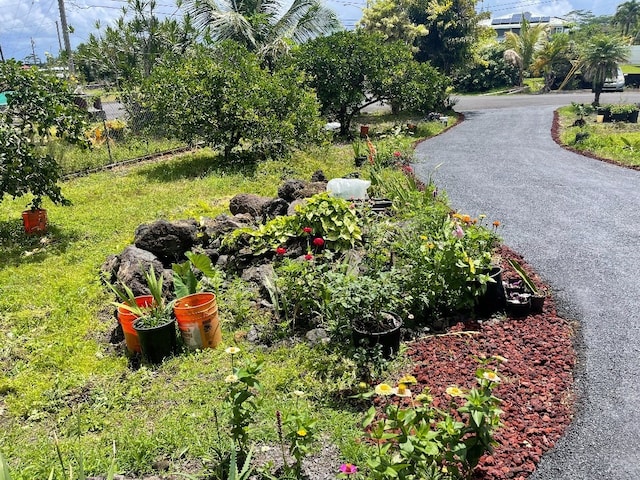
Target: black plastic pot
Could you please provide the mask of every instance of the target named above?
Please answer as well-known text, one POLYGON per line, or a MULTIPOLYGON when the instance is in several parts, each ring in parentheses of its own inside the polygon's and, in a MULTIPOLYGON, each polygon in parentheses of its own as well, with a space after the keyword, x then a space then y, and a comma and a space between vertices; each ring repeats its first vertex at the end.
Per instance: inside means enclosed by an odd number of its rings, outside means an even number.
POLYGON ((354 163, 356 167, 362 167, 367 160, 368 157, 365 155, 362 155, 354 157, 354 163))
POLYGON ((385 314, 390 315, 393 319, 395 326, 392 328, 382 332, 374 332, 368 331, 361 326, 359 327, 354 326, 352 336, 355 347, 362 346, 368 349, 374 349, 377 345, 381 345, 381 351, 384 358, 390 358, 397 354, 399 350, 401 334, 400 329, 402 325, 402 320, 396 315, 391 313, 385 312, 385 314))
POLYGON ((638 123, 638 118, 640 111, 636 110, 627 115, 627 122, 632 123, 638 123))
POLYGON ((544 303, 546 297, 543 295, 532 295, 530 299, 531 309, 532 313, 541 313, 543 310, 544 303))
POLYGON ((169 322, 160 326, 147 328, 140 325, 140 320, 133 323, 133 329, 137 332, 141 347, 143 359, 147 362, 153 364, 158 364, 162 362, 164 358, 171 356, 175 353, 177 346, 175 318, 169 322))
POLYGON ((503 309, 505 304, 505 294, 502 279, 502 269, 499 267, 492 267, 488 274, 493 281, 493 282, 486 282, 486 291, 481 295, 476 297, 475 314, 481 316, 489 316, 503 309))
POLYGON ((514 318, 521 318, 525 317, 530 314, 531 308, 531 304, 530 300, 524 301, 506 299, 506 306, 505 310, 508 315, 514 318))

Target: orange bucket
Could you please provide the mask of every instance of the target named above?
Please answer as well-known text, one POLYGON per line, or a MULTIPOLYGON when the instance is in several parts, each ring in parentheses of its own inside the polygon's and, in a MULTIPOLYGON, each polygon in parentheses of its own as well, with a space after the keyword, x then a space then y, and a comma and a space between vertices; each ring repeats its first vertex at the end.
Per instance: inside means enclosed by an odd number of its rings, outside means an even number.
POLYGON ((221 343, 222 337, 218 314, 218 309, 215 294, 208 292, 190 294, 177 300, 174 305, 174 313, 185 345, 190 349, 214 348, 221 343))
POLYGON ((43 209, 38 209, 36 210, 27 210, 22 212, 22 215, 25 233, 29 235, 36 234, 45 234, 47 227, 47 211, 43 209))
MULTIPOLYGON (((141 348, 137 333, 133 327, 133 323, 139 318, 134 313, 122 307, 118 307, 117 315, 125 337, 125 341, 127 348, 130 353, 141 353, 141 348)), ((135 297, 136 303, 139 307, 147 307, 153 303, 153 296, 149 295, 145 295, 143 296, 135 297)))

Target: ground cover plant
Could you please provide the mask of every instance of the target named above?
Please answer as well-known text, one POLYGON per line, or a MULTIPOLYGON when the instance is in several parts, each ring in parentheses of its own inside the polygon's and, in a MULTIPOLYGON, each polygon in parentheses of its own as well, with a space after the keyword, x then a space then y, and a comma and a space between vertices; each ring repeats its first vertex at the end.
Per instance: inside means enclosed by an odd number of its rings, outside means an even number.
POLYGON ((619 122, 597 123, 596 111, 584 117, 584 125, 573 126, 578 117, 575 111, 575 107, 567 106, 557 110, 557 118, 558 138, 561 144, 565 145, 583 154, 588 154, 624 165, 636 168, 640 167, 640 126, 636 123, 619 122))

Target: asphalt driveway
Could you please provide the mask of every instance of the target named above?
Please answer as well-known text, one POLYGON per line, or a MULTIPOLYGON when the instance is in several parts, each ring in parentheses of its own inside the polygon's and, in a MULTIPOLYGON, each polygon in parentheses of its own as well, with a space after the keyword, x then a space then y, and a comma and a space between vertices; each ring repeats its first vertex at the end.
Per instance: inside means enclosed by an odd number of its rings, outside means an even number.
MULTIPOLYGON (((446 191, 453 207, 471 215, 486 213, 489 221, 498 220, 504 242, 522 254, 549 284, 558 300, 561 316, 578 320, 581 327, 578 340, 582 356, 579 362, 577 415, 567 432, 554 449, 545 454, 532 480, 640 480, 640 218, 640 172, 611 165, 563 150, 554 143, 549 134, 555 107, 572 101, 591 102, 592 94, 584 93, 582 99, 567 95, 529 96, 529 107, 524 96, 485 100, 481 97, 461 98, 456 109, 465 113, 466 120, 454 128, 419 145, 415 157, 417 174, 424 180, 431 176, 439 187, 446 191)), ((638 94, 624 94, 602 98, 601 102, 638 101, 638 94)))

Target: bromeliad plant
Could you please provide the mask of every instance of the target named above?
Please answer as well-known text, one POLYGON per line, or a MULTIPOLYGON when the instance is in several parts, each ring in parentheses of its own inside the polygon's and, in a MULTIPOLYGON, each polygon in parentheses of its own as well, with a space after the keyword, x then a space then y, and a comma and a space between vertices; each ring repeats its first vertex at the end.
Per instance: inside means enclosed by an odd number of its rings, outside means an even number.
POLYGON ((446 393, 451 398, 450 411, 443 411, 431 405, 432 398, 427 389, 414 397, 411 389, 416 380, 410 375, 402 378, 396 388, 384 383, 377 385, 374 391, 364 396, 400 397, 400 401, 408 402, 408 406, 400 406, 394 402, 388 402, 380 417, 374 406, 370 408, 363 423, 368 439, 373 446, 366 462, 369 471, 366 478, 378 480, 397 479, 426 479, 457 480, 470 478, 481 456, 491 451, 496 443, 492 436, 500 425, 500 400, 493 395, 493 389, 501 381, 496 369, 486 367, 488 362, 502 359, 494 356, 476 371, 477 387, 467 391, 454 386, 447 388, 446 393), (458 399, 465 401, 461 406, 458 399))

